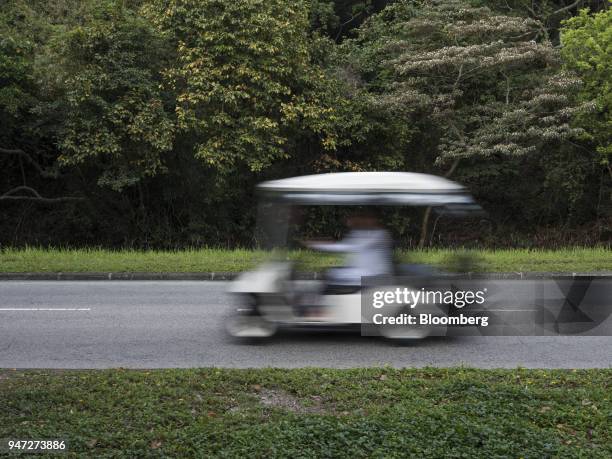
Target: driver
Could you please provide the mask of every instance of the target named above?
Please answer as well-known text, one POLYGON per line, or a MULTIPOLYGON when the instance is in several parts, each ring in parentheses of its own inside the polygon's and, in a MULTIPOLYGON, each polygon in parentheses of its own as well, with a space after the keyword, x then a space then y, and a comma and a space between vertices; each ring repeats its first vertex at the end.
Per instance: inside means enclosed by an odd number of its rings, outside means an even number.
POLYGON ((335 243, 312 241, 306 241, 305 245, 311 249, 328 252, 347 253, 345 267, 331 268, 327 273, 328 283, 332 285, 347 286, 361 286, 361 277, 383 275, 392 273, 392 240, 388 232, 380 223, 377 217, 370 211, 360 211, 349 216, 346 221, 349 231, 345 238, 335 243))

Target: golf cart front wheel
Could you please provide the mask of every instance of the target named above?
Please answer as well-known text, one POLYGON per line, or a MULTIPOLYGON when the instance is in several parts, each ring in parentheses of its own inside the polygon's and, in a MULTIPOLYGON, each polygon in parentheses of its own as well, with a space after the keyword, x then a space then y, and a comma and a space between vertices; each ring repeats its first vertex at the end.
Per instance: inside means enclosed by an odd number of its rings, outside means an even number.
POLYGON ((230 336, 239 339, 254 339, 256 340, 268 338, 272 336, 277 332, 278 326, 275 324, 264 319, 260 316, 256 315, 235 315, 228 318, 226 322, 226 330, 230 336))

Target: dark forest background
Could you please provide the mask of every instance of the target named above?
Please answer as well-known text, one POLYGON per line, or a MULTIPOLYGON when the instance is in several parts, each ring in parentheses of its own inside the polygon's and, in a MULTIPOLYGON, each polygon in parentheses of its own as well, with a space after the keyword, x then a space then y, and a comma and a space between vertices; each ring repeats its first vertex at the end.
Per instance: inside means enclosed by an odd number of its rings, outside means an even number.
MULTIPOLYGON (((255 184, 263 180, 311 173, 383 170, 414 171, 447 176, 468 186, 488 215, 461 222, 433 216, 423 234, 423 210, 390 213, 387 218, 401 244, 536 247, 609 244, 612 237, 611 107, 612 103, 612 17, 608 1, 326 0, 0 0, 0 245, 9 246, 35 245, 158 248, 250 246, 256 210, 255 184)), ((311 232, 338 233, 338 222, 324 212, 312 213, 311 232)))

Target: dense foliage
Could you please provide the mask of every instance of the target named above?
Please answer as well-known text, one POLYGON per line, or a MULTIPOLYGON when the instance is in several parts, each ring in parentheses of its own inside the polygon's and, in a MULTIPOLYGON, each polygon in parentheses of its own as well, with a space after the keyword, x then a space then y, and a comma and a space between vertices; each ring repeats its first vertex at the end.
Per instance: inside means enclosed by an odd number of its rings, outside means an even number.
POLYGON ((583 100, 596 102, 596 110, 588 115, 586 120, 580 120, 581 124, 588 126, 591 138, 597 145, 597 149, 602 155, 602 160, 610 172, 610 159, 612 155, 612 144, 610 140, 612 132, 612 10, 608 9, 593 15, 588 14, 588 10, 582 10, 579 15, 567 20, 562 36, 562 54, 566 67, 576 72, 583 81, 584 85, 581 96, 583 100))
MULTIPOLYGON (((254 184, 268 178, 329 171, 406 170, 450 176, 468 186, 489 213, 486 218, 464 224, 433 218, 423 210, 389 214, 389 223, 403 244, 470 244, 538 246, 609 243, 611 236, 610 102, 611 75, 611 16, 608 2, 433 0, 298 0, 202 0, 6 0, 0 15, 0 243, 10 245, 32 244, 161 247, 250 245, 255 216, 254 184)), ((328 212, 313 211, 309 229, 314 232, 337 233, 338 221, 328 212)))

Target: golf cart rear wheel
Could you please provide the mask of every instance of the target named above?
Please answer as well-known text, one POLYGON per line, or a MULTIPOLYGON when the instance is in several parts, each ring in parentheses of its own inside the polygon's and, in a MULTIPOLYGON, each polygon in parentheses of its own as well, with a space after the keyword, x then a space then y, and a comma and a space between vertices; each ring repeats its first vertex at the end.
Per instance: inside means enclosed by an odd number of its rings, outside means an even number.
POLYGON ((407 342, 414 341, 418 341, 423 339, 429 336, 429 330, 422 328, 409 328, 402 326, 387 326, 382 328, 381 335, 387 339, 392 340, 403 341, 407 342))

